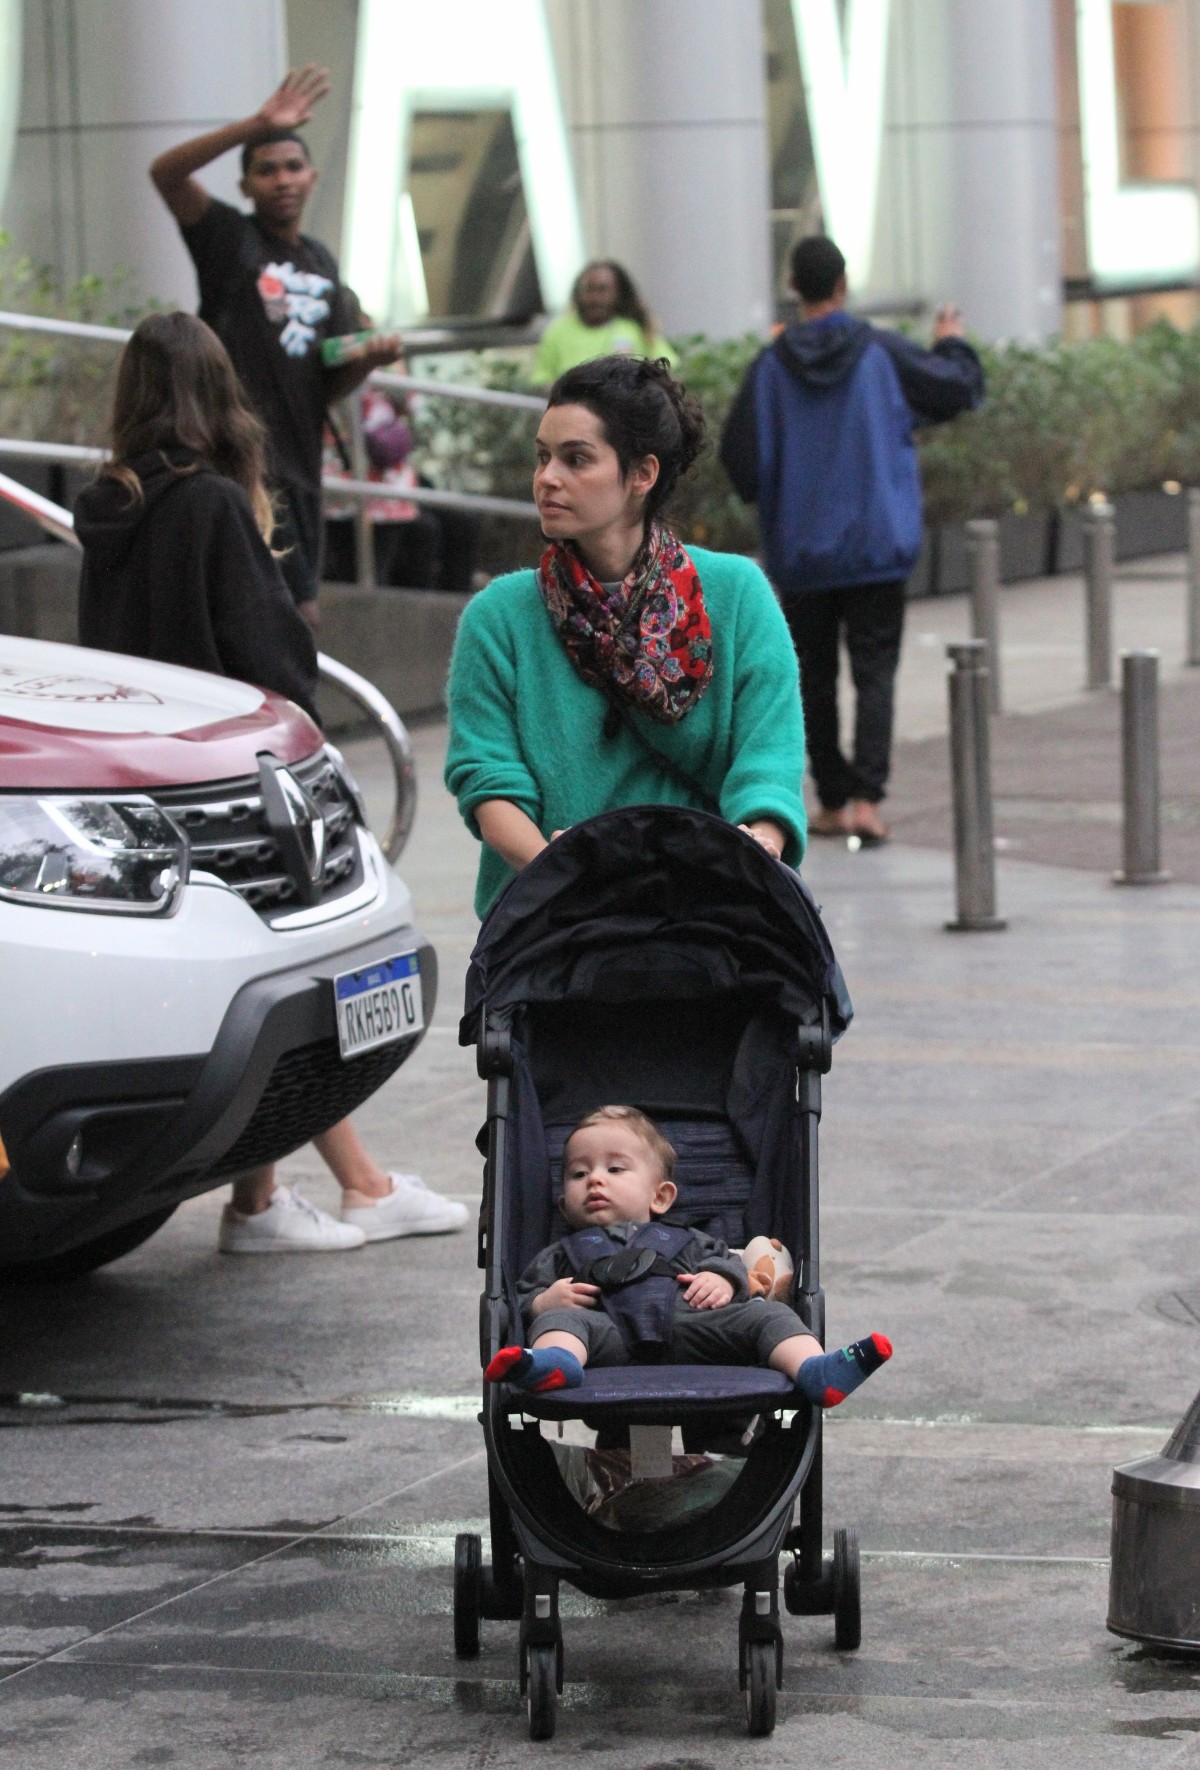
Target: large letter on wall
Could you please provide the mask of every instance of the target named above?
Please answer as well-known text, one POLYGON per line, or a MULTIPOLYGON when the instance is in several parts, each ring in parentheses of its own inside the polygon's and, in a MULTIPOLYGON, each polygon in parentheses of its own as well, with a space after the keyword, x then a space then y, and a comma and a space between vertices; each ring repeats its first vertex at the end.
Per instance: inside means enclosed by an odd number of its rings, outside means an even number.
POLYGON ((1111 0, 1076 0, 1076 14, 1087 240, 1092 279, 1099 288, 1193 280, 1200 269, 1200 197, 1191 185, 1160 183, 1121 183, 1111 0))
POLYGON ((846 0, 844 52, 836 0, 792 0, 792 10, 826 230, 846 257, 850 281, 861 288, 869 278, 876 212, 890 0, 846 0))
POLYGON ((423 311, 423 275, 405 177, 413 112, 506 108, 511 111, 539 279, 544 298, 553 308, 564 305, 583 258, 583 239, 569 149, 542 0, 431 0, 428 4, 400 5, 394 0, 363 0, 360 14, 343 254, 346 277, 377 321, 408 322, 423 311))

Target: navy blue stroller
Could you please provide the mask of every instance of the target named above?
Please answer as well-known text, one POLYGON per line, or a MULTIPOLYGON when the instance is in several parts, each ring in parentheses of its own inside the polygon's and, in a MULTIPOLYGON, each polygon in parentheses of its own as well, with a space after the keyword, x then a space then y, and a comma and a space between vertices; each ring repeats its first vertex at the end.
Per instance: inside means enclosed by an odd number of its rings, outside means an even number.
MULTIPOLYGON (((819 1279, 817 1135, 823 1074, 852 1010, 818 910, 801 880, 733 826, 700 811, 641 805, 596 817, 561 836, 512 882, 485 920, 471 961, 461 1042, 476 1043, 479 1071, 489 1084, 479 1260, 487 1275, 481 1303, 481 1364, 523 1335, 513 1286, 528 1262, 563 1231, 555 1212, 562 1146, 578 1119, 605 1102, 637 1105, 657 1123, 677 1150, 678 1197, 666 1221, 697 1227, 739 1248, 757 1234, 777 1237, 795 1255, 792 1307, 823 1338, 825 1305, 819 1279)), ((479 1535, 456 1538, 453 1637, 460 1658, 479 1654, 481 1618, 519 1620, 519 1672, 533 1739, 551 1737, 563 1675, 559 1581, 606 1600, 744 1583, 737 1658, 751 1734, 771 1733, 782 1672, 778 1558, 789 1553, 783 1589, 788 1612, 834 1615, 836 1645, 854 1649, 861 1639, 857 1535, 836 1531, 832 1559, 823 1556, 821 1419, 782 1374, 761 1367, 639 1365, 587 1369, 582 1387, 529 1395, 502 1383, 484 1385, 482 1420, 488 1454, 491 1566, 484 1566, 479 1535), (712 1453, 730 1477, 708 1509, 653 1527, 614 1528, 582 1505, 552 1434, 560 1421, 582 1422, 601 1447, 634 1446, 645 1429, 681 1428, 684 1451, 712 1453)))

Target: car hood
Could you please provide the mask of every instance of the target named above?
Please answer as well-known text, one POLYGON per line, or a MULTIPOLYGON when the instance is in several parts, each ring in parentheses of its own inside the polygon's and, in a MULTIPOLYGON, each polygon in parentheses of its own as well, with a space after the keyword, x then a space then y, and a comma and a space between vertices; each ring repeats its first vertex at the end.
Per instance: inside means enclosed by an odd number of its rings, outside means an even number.
POLYGON ((268 751, 284 762, 299 761, 319 749, 322 736, 306 715, 286 699, 245 683, 155 661, 50 642, 0 635, 0 790, 75 790, 150 789, 233 779, 255 774, 258 754, 268 751))

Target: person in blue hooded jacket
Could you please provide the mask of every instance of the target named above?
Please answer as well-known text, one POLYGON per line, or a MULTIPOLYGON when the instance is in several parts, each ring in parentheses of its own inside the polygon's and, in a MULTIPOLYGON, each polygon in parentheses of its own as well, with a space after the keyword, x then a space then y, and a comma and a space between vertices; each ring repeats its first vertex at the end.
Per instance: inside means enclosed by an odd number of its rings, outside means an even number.
POLYGON ((978 405, 983 395, 983 370, 956 308, 942 307, 935 318, 932 350, 848 314, 845 260, 831 239, 816 235, 799 241, 792 253, 791 282, 801 313, 750 365, 722 433, 720 457, 740 497, 758 505, 767 573, 780 596, 799 658, 809 763, 823 809, 808 822, 811 833, 883 841, 888 833, 879 811, 890 769, 895 684, 904 619, 905 581, 918 555, 922 532, 922 495, 913 431, 919 425, 942 422, 978 405), (845 641, 856 698, 853 757, 843 755, 839 737, 837 682, 841 641, 845 641))

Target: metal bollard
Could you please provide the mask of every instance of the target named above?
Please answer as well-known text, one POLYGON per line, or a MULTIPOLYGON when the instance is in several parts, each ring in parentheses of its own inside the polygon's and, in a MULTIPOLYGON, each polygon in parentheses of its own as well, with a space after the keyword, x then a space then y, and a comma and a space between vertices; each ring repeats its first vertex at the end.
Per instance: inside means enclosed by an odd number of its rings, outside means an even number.
POLYGON ((993 519, 975 519, 966 523, 972 628, 974 638, 986 641, 989 676, 989 704, 992 714, 1001 712, 1001 686, 998 597, 999 567, 999 524, 993 519))
POLYGON ((1178 1650, 1200 1651, 1200 1399, 1198 1395, 1160 1453, 1119 1466, 1114 1470, 1108 1627, 1115 1634, 1178 1650))
MULTIPOLYGON (((357 584, 360 589, 372 590, 377 588, 373 531, 373 524, 366 501, 356 498, 354 520, 357 562, 357 584)), ((349 440, 352 470, 355 480, 364 481, 369 477, 369 462, 362 423, 362 390, 353 394, 347 404, 349 423, 349 440)))
POLYGON ((1144 650, 1121 653, 1122 683, 1123 870, 1114 875, 1114 884, 1145 885, 1166 882, 1171 876, 1160 868, 1160 792, 1159 788, 1158 651, 1144 650))
POLYGON ((1086 686, 1089 690, 1110 687, 1112 675, 1112 594, 1115 539, 1115 514, 1110 503, 1099 503, 1085 507, 1083 515, 1082 533, 1084 553, 1086 589, 1086 645, 1087 663, 1086 686))
POLYGON ((1004 929, 1006 922, 996 914, 995 865, 990 761, 987 650, 985 641, 977 639, 947 646, 947 655, 954 666, 949 675, 950 744, 953 796, 957 917, 944 925, 950 931, 983 931, 1004 929))
POLYGON ((1187 493, 1188 552, 1187 575, 1187 661, 1190 666, 1200 665, 1200 489, 1190 488, 1187 493))

